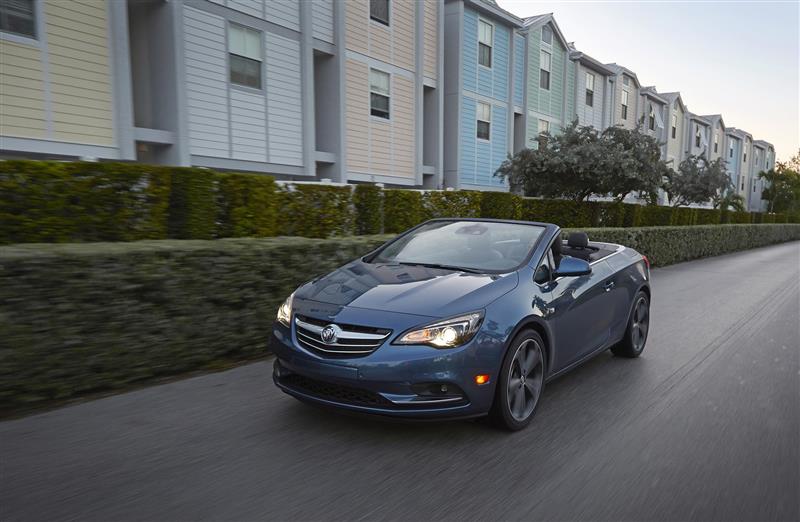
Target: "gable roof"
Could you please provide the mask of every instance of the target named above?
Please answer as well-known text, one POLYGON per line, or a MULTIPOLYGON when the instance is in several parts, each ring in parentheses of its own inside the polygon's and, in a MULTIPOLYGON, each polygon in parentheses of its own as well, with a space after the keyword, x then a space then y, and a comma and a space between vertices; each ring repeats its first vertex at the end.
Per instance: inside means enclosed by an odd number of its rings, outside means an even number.
POLYGON ((554 34, 558 37, 564 47, 569 49, 569 44, 560 29, 552 13, 547 13, 547 14, 531 16, 523 20, 524 31, 528 32, 532 29, 536 29, 549 23, 552 25, 554 34))
POLYGON ((721 114, 715 114, 713 115, 704 115, 703 117, 707 119, 712 123, 718 120, 721 124, 723 131, 726 127, 723 118, 721 114))
POLYGON ((726 130, 726 134, 735 136, 739 139, 743 140, 749 137, 752 142, 752 135, 744 130, 733 127, 727 127, 726 130))
POLYGON ((484 14, 498 20, 502 20, 510 25, 518 28, 523 26, 523 20, 508 11, 498 6, 494 0, 463 0, 465 4, 467 4, 484 14))
POLYGON ((670 103, 671 106, 676 100, 679 102, 681 109, 685 112, 687 111, 686 107, 679 92, 675 91, 677 92, 663 93, 659 94, 670 103))
POLYGON ((595 59, 581 51, 579 51, 572 46, 570 46, 569 57, 570 60, 577 61, 586 67, 591 69, 605 76, 611 76, 615 74, 613 71, 601 62, 595 59))
POLYGON ((605 66, 612 70, 617 77, 623 74, 623 73, 633 78, 637 88, 641 88, 641 84, 636 74, 632 71, 623 66, 621 66, 615 63, 605 64, 605 66))
POLYGON ((774 149, 774 147, 771 143, 767 142, 764 140, 756 140, 752 143, 757 144, 758 144, 764 148, 770 149, 774 149))
POLYGON ((648 86, 640 88, 640 94, 641 94, 647 97, 664 105, 668 105, 670 103, 666 99, 659 95, 656 90, 654 86, 648 86))
POLYGON ((702 124, 710 127, 711 126, 711 122, 704 117, 688 111, 687 116, 688 116, 690 120, 694 120, 702 124))

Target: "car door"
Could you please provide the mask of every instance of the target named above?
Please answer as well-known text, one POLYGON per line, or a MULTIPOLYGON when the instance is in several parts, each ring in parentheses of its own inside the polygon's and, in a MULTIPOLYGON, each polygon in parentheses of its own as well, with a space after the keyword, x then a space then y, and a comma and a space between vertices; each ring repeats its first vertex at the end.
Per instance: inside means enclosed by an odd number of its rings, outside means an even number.
POLYGON ((611 290, 615 286, 613 270, 605 261, 599 261, 592 264, 592 271, 589 275, 570 277, 559 277, 552 281, 550 288, 552 299, 551 306, 556 334, 554 370, 558 371, 579 360, 608 342, 615 315, 615 305, 611 290))

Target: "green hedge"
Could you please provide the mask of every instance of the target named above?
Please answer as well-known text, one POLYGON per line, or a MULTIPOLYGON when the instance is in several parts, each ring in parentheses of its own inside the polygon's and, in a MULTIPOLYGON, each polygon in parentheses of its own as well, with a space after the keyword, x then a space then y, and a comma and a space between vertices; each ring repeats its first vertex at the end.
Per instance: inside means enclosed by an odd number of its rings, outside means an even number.
MULTIPOLYGON (((362 236, 330 239, 279 238, 202 241, 154 241, 49 245, 43 244, 0 247, 0 381, 0 414, 89 393, 119 389, 165 376, 224 366, 228 362, 264 356, 276 307, 299 285, 371 250, 386 240, 389 236, 362 236)), ((626 244, 647 255, 655 266, 800 238, 800 225, 746 225, 588 229, 590 239, 626 244)))
POLYGON ((699 224, 800 222, 800 214, 768 214, 627 204, 623 203, 533 199, 502 192, 383 190, 373 185, 340 186, 310 183, 277 185, 270 176, 245 173, 223 173, 205 169, 114 163, 0 161, 0 244, 39 242, 123 241, 146 239, 209 239, 231 237, 267 237, 277 235, 323 237, 400 232, 433 217, 489 217, 551 222, 566 227, 686 226, 699 224))
POLYGON ((92 241, 127 241, 165 237, 167 232, 167 217, 171 190, 170 168, 114 163, 69 163, 30 161, 5 161, 0 164, 0 243, 92 241))

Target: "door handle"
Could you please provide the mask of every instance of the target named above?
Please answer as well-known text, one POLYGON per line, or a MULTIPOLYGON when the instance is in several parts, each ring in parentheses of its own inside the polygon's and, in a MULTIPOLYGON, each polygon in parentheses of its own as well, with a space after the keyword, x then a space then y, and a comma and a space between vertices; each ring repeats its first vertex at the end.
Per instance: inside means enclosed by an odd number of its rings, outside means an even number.
POLYGON ((610 291, 614 288, 615 284, 615 282, 613 281, 609 281, 605 283, 603 287, 605 292, 609 292, 610 291))

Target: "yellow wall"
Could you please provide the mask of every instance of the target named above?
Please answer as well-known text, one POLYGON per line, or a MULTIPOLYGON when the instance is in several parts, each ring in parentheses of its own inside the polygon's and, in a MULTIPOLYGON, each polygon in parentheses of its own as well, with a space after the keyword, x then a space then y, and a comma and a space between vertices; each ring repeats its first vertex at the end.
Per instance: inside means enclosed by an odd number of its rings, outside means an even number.
POLYGON ((365 0, 348 0, 345 4, 346 13, 345 22, 346 49, 359 53, 408 70, 413 72, 415 64, 415 3, 411 1, 396 1, 390 2, 390 27, 369 19, 369 2, 365 0))
POLYGON ((346 65, 346 109, 347 171, 373 175, 383 175, 403 177, 413 180, 415 176, 414 131, 414 85, 412 80, 396 74, 391 76, 391 85, 390 120, 384 120, 370 115, 369 78, 369 66, 357 60, 348 59, 346 65))
POLYGON ((46 33, 32 44, 0 41, 0 67, 2 71, 0 83, 0 134, 6 136, 49 139, 66 142, 109 146, 114 144, 111 69, 109 54, 108 7, 105 0, 47 0, 42 8, 46 33), (52 111, 48 116, 45 104, 48 88, 52 111), (47 66, 42 62, 45 50, 47 54, 47 66), (48 122, 53 129, 48 133, 48 122))
POLYGON ((424 7, 424 43, 423 47, 424 51, 424 75, 429 78, 436 79, 438 70, 437 52, 438 44, 438 9, 437 2, 433 0, 425 0, 424 7))

